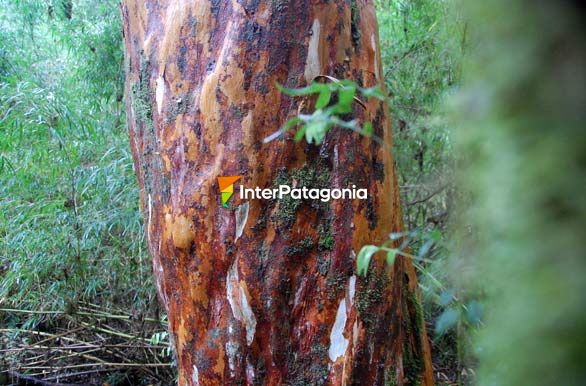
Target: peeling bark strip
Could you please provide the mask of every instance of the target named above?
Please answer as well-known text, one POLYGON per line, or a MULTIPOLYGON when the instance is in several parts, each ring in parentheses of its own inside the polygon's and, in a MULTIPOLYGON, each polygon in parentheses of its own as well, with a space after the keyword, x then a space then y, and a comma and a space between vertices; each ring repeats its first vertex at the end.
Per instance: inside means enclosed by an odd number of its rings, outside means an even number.
MULTIPOLYGON (((160 299, 168 311, 170 330, 175 345, 180 385, 383 385, 431 385, 432 381, 429 349, 420 313, 415 272, 409 262, 398 258, 393 268, 378 259, 367 278, 357 278, 354 272, 356 252, 363 244, 383 242, 390 232, 402 229, 396 178, 391 155, 375 142, 348 131, 333 129, 319 147, 284 139, 265 144, 261 142, 298 111, 300 102, 278 93, 275 83, 299 88, 320 74, 354 80, 366 88, 382 82, 375 15, 371 1, 268 0, 156 1, 123 0, 122 9, 126 49, 128 126, 139 181, 146 228, 160 299), (240 175, 244 186, 272 187, 284 183, 301 186, 343 188, 353 184, 369 190, 369 200, 318 202, 287 200, 241 202, 235 194, 223 209, 216 177, 240 175)), ((354 111, 355 118, 372 121, 379 137, 391 144, 388 116, 385 106, 374 100, 354 111)))

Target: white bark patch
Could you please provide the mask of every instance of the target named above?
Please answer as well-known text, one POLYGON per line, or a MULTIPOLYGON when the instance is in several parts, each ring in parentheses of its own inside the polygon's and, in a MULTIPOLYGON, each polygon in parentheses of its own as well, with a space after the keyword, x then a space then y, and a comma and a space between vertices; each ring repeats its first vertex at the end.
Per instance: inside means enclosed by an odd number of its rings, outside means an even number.
POLYGON ((192 379, 192 385, 195 386, 199 386, 199 375, 197 367, 194 364, 193 368, 192 379))
POLYGON ((320 57, 319 53, 320 31, 320 23, 318 19, 314 19, 312 27, 312 32, 309 43, 304 74, 306 81, 308 84, 312 82, 314 78, 320 74, 321 68, 320 57))
POLYGON ((152 35, 153 34, 149 32, 148 36, 145 39, 143 43, 143 48, 145 52, 146 53, 150 52, 150 47, 152 35))
POLYGON ((256 327, 256 320, 253 312, 249 304, 244 288, 240 285, 241 301, 242 307, 241 305, 243 319, 246 329, 246 335, 247 345, 250 346, 254 338, 255 331, 256 327))
POLYGON ((374 52, 374 66, 375 76, 378 81, 379 79, 379 75, 378 58, 376 40, 376 38, 374 33, 372 33, 371 36, 371 45, 374 52))
POLYGON ((256 329, 256 319, 251 307, 245 290, 243 284, 239 282, 237 266, 235 261, 227 274, 226 282, 227 296, 234 318, 244 324, 246 331, 246 340, 248 346, 252 343, 256 329))
POLYGON ((159 76, 156 81, 156 93, 155 97, 156 97, 157 108, 158 114, 161 114, 163 103, 164 96, 165 92, 165 82, 163 76, 159 76))
POLYGON ((348 290, 348 294, 350 305, 351 307, 354 302, 355 293, 356 275, 352 275, 349 279, 348 290))
POLYGON ((247 380, 248 384, 254 384, 255 373, 254 370, 254 366, 251 364, 247 362, 246 371, 247 380))
POLYGON ((249 208, 250 206, 248 201, 238 207, 235 212, 236 227, 235 236, 235 242, 241 236, 244 230, 245 225, 247 221, 249 212, 249 208))
POLYGON ((236 355, 237 355, 238 350, 238 346, 235 342, 230 341, 226 343, 225 348, 228 358, 228 363, 232 376, 234 376, 236 355))
POLYGON ((237 286, 238 280, 238 273, 236 265, 236 261, 234 261, 227 274, 226 282, 227 298, 232 309, 234 314, 236 313, 234 310, 236 306, 235 305, 233 286, 234 282, 237 286))
POLYGON ((305 282, 303 282, 298 288, 295 294, 294 299, 294 307, 298 305, 300 303, 301 299, 301 295, 302 295, 305 288, 305 282))
POLYGON ((150 193, 149 192, 148 199, 148 215, 147 234, 147 238, 150 243, 151 224, 152 218, 152 198, 150 193))
POLYGON ((337 312, 335 321, 330 334, 330 346, 328 351, 329 357, 332 362, 336 362, 337 358, 344 355, 349 344, 348 339, 345 338, 343 334, 347 318, 346 309, 346 301, 344 298, 340 303, 337 312))

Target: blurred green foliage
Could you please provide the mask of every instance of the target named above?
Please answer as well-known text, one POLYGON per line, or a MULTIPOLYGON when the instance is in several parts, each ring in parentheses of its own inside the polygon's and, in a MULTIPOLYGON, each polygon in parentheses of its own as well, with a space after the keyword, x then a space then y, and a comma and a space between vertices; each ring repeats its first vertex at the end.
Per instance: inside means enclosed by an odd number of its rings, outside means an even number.
POLYGON ((494 0, 485 2, 465 2, 461 5, 474 28, 471 36, 472 50, 466 65, 463 91, 455 99, 453 121, 457 123, 457 153, 461 158, 459 186, 470 195, 460 203, 464 211, 459 223, 453 271, 463 289, 480 289, 485 295, 486 318, 475 345, 480 365, 478 385, 560 385, 569 386, 586 384, 586 291, 584 247, 584 232, 586 228, 586 201, 583 196, 586 185, 586 97, 585 10, 583 3, 575 1, 514 1, 494 0))

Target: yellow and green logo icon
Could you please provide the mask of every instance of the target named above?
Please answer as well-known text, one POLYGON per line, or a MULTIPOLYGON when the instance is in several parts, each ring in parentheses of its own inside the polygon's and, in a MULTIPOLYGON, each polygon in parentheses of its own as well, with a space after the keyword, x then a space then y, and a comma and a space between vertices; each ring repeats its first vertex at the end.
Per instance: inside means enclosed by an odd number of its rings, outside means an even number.
POLYGON ((218 178, 218 182, 221 195, 222 204, 225 208, 229 207, 227 202, 230 199, 234 192, 234 183, 239 180, 242 176, 223 176, 218 178))

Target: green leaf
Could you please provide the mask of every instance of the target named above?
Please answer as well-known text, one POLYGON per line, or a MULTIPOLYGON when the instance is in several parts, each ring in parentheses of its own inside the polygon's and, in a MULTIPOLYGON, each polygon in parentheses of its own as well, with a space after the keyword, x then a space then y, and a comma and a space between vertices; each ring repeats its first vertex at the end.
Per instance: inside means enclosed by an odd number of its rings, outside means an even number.
POLYGON ((295 126, 302 122, 302 119, 298 116, 297 116, 288 120, 279 130, 264 138, 263 143, 267 143, 279 137, 289 130, 290 129, 295 126))
POLYGON ((368 137, 372 136, 373 132, 373 127, 371 122, 365 122, 363 126, 362 132, 363 134, 364 135, 368 137))
POLYGON ((305 133, 306 141, 311 144, 312 143, 318 144, 321 143, 326 134, 328 130, 331 126, 329 125, 327 120, 319 119, 314 119, 316 120, 310 121, 306 124, 306 129, 305 133))
POLYGON ((395 249, 387 251, 387 253, 386 260, 388 265, 394 265, 395 259, 397 254, 397 250, 395 249))
POLYGON ((297 116, 294 117, 290 119, 282 126, 281 131, 284 132, 288 131, 288 130, 302 122, 301 118, 297 116))
POLYGON ((362 276, 366 275, 370 261, 373 255, 381 249, 374 245, 364 245, 361 249, 357 257, 357 271, 358 275, 362 275, 362 276))
POLYGON ((297 142, 299 142, 303 137, 308 126, 304 125, 299 128, 299 129, 296 133, 294 137, 294 140, 297 142))
POLYGON ((330 101, 331 97, 331 93, 330 89, 327 87, 322 89, 318 97, 315 105, 315 109, 322 109, 328 105, 330 101))
POLYGON ((313 83, 305 87, 301 88, 287 88, 283 86, 276 82, 277 89, 284 94, 290 96, 305 96, 314 94, 319 93, 323 89, 322 84, 317 83, 313 83))
POLYGON ((441 292, 443 293, 440 294, 439 303, 440 306, 444 307, 448 305, 453 301, 454 295, 454 291, 450 289, 446 290, 441 292))
POLYGON ((381 100, 385 100, 386 97, 379 85, 369 88, 363 88, 359 91, 361 91, 362 95, 368 98, 375 98, 381 100))
POLYGON ((435 243, 436 242, 432 239, 428 240, 427 240, 420 249, 418 255, 419 258, 422 258, 426 256, 431 248, 435 243))
POLYGON ((484 309, 483 304, 477 301, 471 301, 467 306, 466 314, 466 318, 469 323, 473 325, 479 325, 482 320, 482 317, 484 309))
POLYGON ((355 95, 356 89, 353 85, 341 88, 338 92, 338 102, 336 108, 336 112, 342 114, 348 113, 352 112, 352 107, 353 99, 355 95))
POLYGON ((458 320, 460 315, 459 311, 455 308, 449 308, 442 313, 439 317, 436 322, 435 329, 436 334, 442 335, 449 330, 455 326, 458 320))
POLYGON ((441 235, 442 237, 441 231, 437 229, 434 229, 430 234, 430 238, 435 241, 437 242, 441 240, 441 235))

